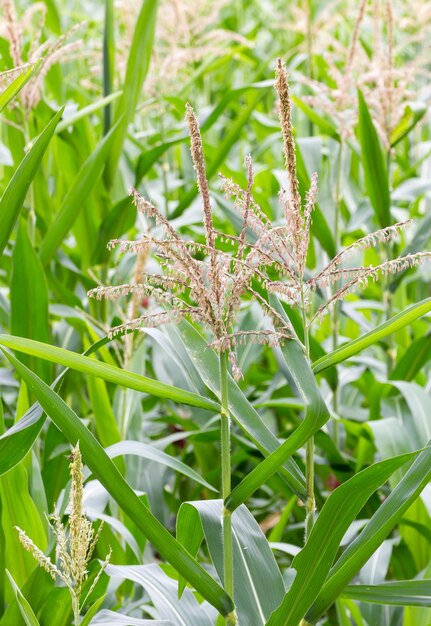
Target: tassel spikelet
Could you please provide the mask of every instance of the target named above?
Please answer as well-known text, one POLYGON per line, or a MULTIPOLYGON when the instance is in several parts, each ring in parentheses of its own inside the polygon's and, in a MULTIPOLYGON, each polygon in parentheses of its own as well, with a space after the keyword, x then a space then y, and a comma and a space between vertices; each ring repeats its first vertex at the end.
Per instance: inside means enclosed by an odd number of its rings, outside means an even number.
MULTIPOLYGON (((184 240, 155 206, 132 188, 131 194, 137 208, 163 232, 157 237, 147 233, 138 241, 114 240, 108 244, 108 248, 118 247, 120 251, 138 253, 151 248, 159 260, 163 273, 153 274, 142 272, 135 284, 125 284, 117 286, 100 286, 88 292, 89 297, 115 299, 127 296, 149 296, 156 303, 156 307, 140 317, 128 320, 110 331, 111 337, 130 331, 180 321, 184 316, 206 327, 213 336, 210 346, 219 351, 227 351, 235 379, 242 376, 236 360, 235 347, 239 338, 247 338, 252 341, 275 344, 293 335, 287 330, 260 330, 249 333, 236 333, 234 328, 244 295, 248 294, 254 299, 265 300, 252 289, 252 282, 257 278, 265 283, 266 275, 263 270, 266 265, 274 265, 274 261, 261 246, 257 247, 247 241, 247 230, 250 226, 249 219, 257 225, 259 218, 253 218, 256 207, 252 197, 252 188, 254 176, 251 156, 245 158, 248 183, 245 192, 232 184, 242 215, 242 228, 239 236, 231 236, 220 233, 214 227, 201 135, 197 118, 191 106, 186 106, 186 117, 191 139, 191 152, 201 201, 205 239, 205 243, 184 240), (216 247, 223 242, 232 243, 232 251, 228 253, 216 247), (195 258, 196 253, 203 259, 195 258)), ((264 311, 280 325, 284 320, 265 302, 264 311)))
MULTIPOLYGON (((358 117, 357 94, 358 87, 363 93, 377 131, 386 151, 391 149, 393 133, 407 112, 412 101, 428 102, 429 62, 426 54, 412 54, 415 45, 418 50, 427 49, 431 22, 431 12, 420 3, 413 12, 408 10, 408 3, 400 2, 397 7, 397 22, 396 37, 394 26, 394 0, 359 0, 355 3, 346 3, 349 14, 336 12, 330 2, 324 3, 318 16, 314 14, 311 35, 314 50, 325 50, 325 72, 331 79, 329 84, 303 75, 299 79, 307 88, 309 95, 301 96, 303 101, 332 120, 342 141, 353 138, 358 117), (337 27, 341 20, 353 23, 349 46, 342 45, 337 36, 337 27), (403 59, 398 64, 395 59, 403 59)), ((290 10, 294 15, 291 23, 287 25, 289 32, 298 30, 305 14, 297 15, 300 6, 290 10)))
MULTIPOLYGON (((248 226, 254 231, 257 240, 251 248, 248 259, 256 260, 255 276, 261 278, 268 292, 277 294, 290 305, 310 310, 314 290, 336 285, 336 289, 327 300, 320 305, 316 313, 311 315, 310 323, 338 301, 357 289, 366 287, 369 281, 377 280, 379 276, 393 274, 420 265, 431 258, 431 253, 425 252, 409 255, 384 262, 377 266, 345 268, 339 267, 355 253, 396 239, 412 222, 407 220, 376 231, 359 239, 339 252, 327 265, 311 278, 305 276, 306 261, 310 239, 313 212, 317 195, 317 175, 313 174, 303 207, 300 200, 291 121, 291 108, 286 69, 279 59, 276 66, 276 80, 275 87, 279 97, 279 112, 286 169, 288 177, 288 189, 281 189, 280 196, 285 222, 281 227, 273 225, 251 196, 230 180, 222 177, 224 191, 235 198, 234 206, 242 216, 248 214, 248 226), (271 280, 259 270, 261 265, 277 270, 281 278, 271 280)), ((275 319, 277 328, 284 324, 281 319, 275 319)))
POLYGON ((51 68, 56 64, 63 61, 69 61, 82 54, 82 40, 71 41, 80 30, 85 26, 85 22, 78 23, 64 33, 55 40, 47 40, 42 43, 42 38, 47 9, 44 2, 35 2, 24 12, 22 16, 18 17, 14 0, 2 0, 1 4, 3 12, 4 23, 3 25, 4 35, 9 42, 10 55, 15 66, 14 71, 39 64, 36 72, 30 81, 21 90, 19 96, 21 103, 27 114, 38 104, 42 96, 43 79, 51 68), (30 48, 26 52, 26 46, 22 43, 25 32, 29 32, 31 41, 30 48))
POLYGON ((88 566, 91 560, 103 526, 102 521, 96 533, 92 525, 83 512, 82 504, 83 498, 83 472, 82 459, 78 443, 72 451, 70 468, 71 482, 71 488, 69 500, 69 516, 68 531, 63 524, 57 511, 55 511, 49 522, 56 541, 56 563, 52 562, 34 543, 23 530, 17 527, 20 542, 27 551, 32 554, 41 567, 47 571, 54 580, 60 579, 70 591, 76 624, 81 609, 97 583, 110 560, 112 554, 110 550, 94 580, 89 591, 83 599, 81 598, 83 585, 88 578, 88 566))
POLYGON ((111 337, 130 331, 178 321, 186 317, 206 327, 213 336, 208 345, 218 351, 227 351, 236 378, 241 376, 235 354, 235 347, 245 341, 276 345, 295 335, 290 323, 273 308, 255 287, 257 281, 270 293, 277 294, 290 305, 301 308, 304 325, 309 324, 334 304, 356 289, 363 287, 380 276, 402 271, 427 261, 431 253, 422 253, 391 260, 372 267, 343 267, 343 263, 355 253, 394 240, 411 222, 401 222, 364 236, 342 250, 322 269, 310 278, 306 271, 306 262, 310 241, 313 215, 318 189, 317 174, 313 174, 303 203, 300 195, 291 117, 292 112, 286 68, 279 58, 276 65, 275 89, 278 95, 283 151, 288 183, 279 193, 284 219, 283 225, 273 225, 252 195, 254 176, 251 156, 246 157, 247 186, 245 190, 231 180, 221 175, 222 186, 226 196, 232 197, 235 210, 240 214, 242 222, 239 236, 220 233, 214 227, 210 194, 207 179, 201 135, 197 118, 190 104, 186 108, 186 117, 191 139, 191 152, 201 201, 205 243, 184 240, 157 208, 132 188, 131 193, 137 209, 158 227, 158 237, 146 232, 138 241, 112 240, 108 248, 118 247, 121 252, 146 253, 151 249, 158 259, 162 272, 156 275, 143 271, 135 277, 134 283, 115 286, 100 286, 88 292, 89 297, 115 299, 131 295, 135 301, 145 296, 156 304, 147 313, 128 320, 110 331, 111 337), (235 322, 245 295, 257 302, 273 324, 273 330, 235 331, 235 322), (334 285, 332 292, 314 314, 311 310, 316 289, 321 290, 334 285), (230 243, 229 252, 218 249, 219 243, 230 243), (254 233, 254 243, 247 241, 248 230, 254 233))

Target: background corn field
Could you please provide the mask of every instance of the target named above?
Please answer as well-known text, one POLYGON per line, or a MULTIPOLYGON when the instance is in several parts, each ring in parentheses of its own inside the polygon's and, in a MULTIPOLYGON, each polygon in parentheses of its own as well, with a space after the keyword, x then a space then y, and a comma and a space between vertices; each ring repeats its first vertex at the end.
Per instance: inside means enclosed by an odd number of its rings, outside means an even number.
MULTIPOLYGON (((238 626, 431 626, 431 326, 431 204, 430 68, 431 4, 426 0, 293 0, 105 0, 1 0, 0 35, 0 626, 136 625, 238 626), (252 208, 278 238, 265 238, 265 255, 277 255, 272 242, 289 242, 303 253, 298 289, 310 285, 310 307, 287 289, 291 261, 278 258, 264 276, 253 272, 238 304, 235 340, 208 330, 199 302, 195 316, 172 314, 168 277, 158 291, 135 286, 168 266, 169 249, 203 268, 204 293, 215 280, 211 233, 218 235, 217 251, 224 259, 258 250, 257 218, 247 220, 252 208), (201 132, 211 204, 211 230, 201 180, 196 185, 196 135, 190 156, 187 102, 194 108, 201 132), (188 246, 153 250, 165 228, 172 228, 188 246), (114 299, 93 299, 87 292, 106 286, 120 287, 114 299), (283 98, 284 62, 290 84, 291 121, 283 98), (162 325, 132 321, 154 313, 170 318, 162 325), (339 255, 348 263, 337 275, 339 297, 333 283, 339 255), (285 216, 297 219, 297 230, 286 230, 285 216), (289 213, 296 195, 305 208, 289 213), (114 238, 137 244, 107 245, 114 238), (115 336, 108 331, 125 324, 115 336)), ((226 294, 239 275, 227 269, 226 294)), ((179 301, 190 309, 189 281, 179 301)))

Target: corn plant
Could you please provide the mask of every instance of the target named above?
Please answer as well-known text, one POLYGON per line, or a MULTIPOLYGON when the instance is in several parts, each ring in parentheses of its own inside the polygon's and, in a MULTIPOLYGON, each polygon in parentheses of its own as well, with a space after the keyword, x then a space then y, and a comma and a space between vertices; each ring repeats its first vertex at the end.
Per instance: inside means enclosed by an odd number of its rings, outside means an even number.
POLYGON ((322 3, 202 2, 198 7, 186 1, 95 2, 91 18, 78 2, 68 14, 63 0, 35 3, 4 1, 1 63, 2 195, 0 201, 0 348, 2 353, 0 419, 0 625, 155 624, 282 626, 426 626, 431 619, 431 592, 428 491, 430 478, 429 321, 429 155, 425 50, 431 18, 426 3, 418 2, 413 13, 408 2, 322 3))

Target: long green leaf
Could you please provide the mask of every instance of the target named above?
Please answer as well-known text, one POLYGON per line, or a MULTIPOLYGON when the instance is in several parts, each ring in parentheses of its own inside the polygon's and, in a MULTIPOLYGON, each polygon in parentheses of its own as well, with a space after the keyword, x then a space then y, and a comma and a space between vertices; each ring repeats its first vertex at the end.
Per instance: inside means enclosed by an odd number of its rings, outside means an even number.
MULTIPOLYGON (((13 426, 0 436, 0 476, 10 470, 22 460, 27 454, 36 440, 45 422, 45 417, 42 409, 38 403, 34 403, 28 410, 13 426)), ((107 342, 108 337, 98 341, 89 347, 84 354, 85 356, 91 354, 99 349, 107 342)), ((66 367, 57 377, 50 387, 54 390, 58 389, 64 376, 69 371, 66 367)), ((110 441, 104 444, 102 440, 110 435, 104 432, 102 438, 99 438, 104 446, 114 442, 110 441)), ((121 464, 117 464, 120 468, 121 464)))
MULTIPOLYGON (((184 360, 185 369, 192 367, 203 382, 216 396, 220 397, 219 367, 216 354, 212 351, 207 349, 207 344, 204 339, 192 325, 184 321, 177 327, 170 326, 165 328, 173 344, 174 348, 181 352, 181 356, 184 360)), ((279 441, 263 421, 257 412, 247 399, 233 379, 229 376, 228 380, 229 396, 229 409, 233 418, 262 453, 266 456, 278 448, 279 441)), ((292 489, 301 496, 305 494, 305 482, 301 472, 292 459, 288 459, 280 469, 280 473, 289 483, 292 489)))
POLYGON ((0 335, 0 344, 11 349, 56 363, 86 374, 99 377, 109 382, 176 402, 187 404, 214 411, 219 411, 219 405, 215 402, 191 392, 183 390, 177 388, 146 377, 135 374, 96 360, 64 349, 39 342, 9 335, 0 335))
POLYGON ((206 599, 223 615, 230 613, 233 608, 231 600, 223 590, 182 546, 172 536, 145 506, 122 476, 103 448, 70 407, 42 381, 11 354, 4 350, 5 355, 34 394, 45 411, 71 444, 75 445, 79 440, 84 460, 95 476, 129 517, 166 560, 206 599))
POLYGON ((176 582, 167 576, 159 566, 155 564, 148 565, 126 566, 117 566, 109 565, 106 570, 108 575, 132 580, 145 588, 161 619, 166 621, 173 626, 212 626, 213 622, 205 609, 194 596, 188 588, 182 598, 178 599, 176 582))
POLYGON ((18 167, 4 192, 0 202, 0 255, 1 255, 9 239, 23 204, 29 188, 52 137, 54 133, 56 126, 61 118, 64 108, 61 108, 53 117, 22 161, 18 167))
MULTIPOLYGON (((103 37, 103 92, 105 97, 109 96, 113 90, 115 51, 115 23, 114 0, 105 0, 104 30, 103 37)), ((109 132, 111 125, 111 103, 104 108, 104 135, 109 132)))
POLYGON ((412 102, 406 106, 402 115, 394 129, 391 132, 390 139, 391 147, 393 147, 407 135, 424 116, 427 112, 428 108, 425 102, 418 101, 416 102, 412 102))
POLYGON ((81 210, 84 206, 92 190, 101 176, 106 160, 110 153, 116 131, 120 122, 118 122, 104 138, 95 150, 85 162, 82 166, 63 202, 59 212, 54 222, 49 228, 40 246, 40 256, 41 262, 45 265, 50 261, 73 225, 81 210))
POLYGON ((296 575, 290 588, 281 604, 268 621, 268 626, 296 626, 311 606, 322 586, 345 533, 371 495, 400 467, 415 456, 414 452, 383 461, 375 464, 357 474, 349 480, 332 492, 321 511, 305 546, 292 562, 292 568, 296 570, 296 575))
POLYGON ((45 550, 47 546, 46 530, 41 518, 45 514, 36 505, 29 490, 29 477, 25 467, 22 462, 6 474, 0 477, 0 496, 2 513, 0 522, 5 539, 4 557, 6 566, 11 572, 14 578, 20 586, 24 584, 35 567, 35 562, 33 556, 23 549, 19 541, 18 534, 14 527, 17 526, 25 530, 41 549, 45 550))
MULTIPOLYGON (((10 291, 11 307, 11 333, 19 336, 37 340, 46 343, 50 342, 48 285, 43 268, 27 234, 26 224, 22 221, 19 227, 12 257, 12 271, 10 291)), ((50 381, 52 367, 49 363, 41 361, 37 362, 33 357, 26 355, 21 355, 21 360, 34 371, 46 382, 50 381)))
POLYGON ((418 303, 412 305, 392 318, 383 323, 367 333, 354 340, 344 344, 334 351, 327 354, 313 363, 312 370, 317 374, 353 356, 359 352, 372 345, 377 343, 389 335, 408 325, 420 317, 431 311, 431 298, 428 298, 418 303))
POLYGON ((34 74, 39 67, 41 63, 37 63, 32 65, 23 71, 19 76, 14 79, 10 85, 1 93, 0 98, 0 113, 7 105, 21 90, 34 74))
POLYGON ((410 606, 426 606, 431 607, 431 580, 408 580, 387 582, 383 584, 373 585, 348 585, 341 596, 364 602, 375 603, 387 605, 410 606))
POLYGON ((295 95, 292 95, 291 98, 296 107, 302 110, 309 120, 324 134, 340 142, 340 136, 335 125, 330 120, 327 116, 325 117, 318 114, 315 109, 309 105, 302 99, 295 95))
POLYGON ((116 100, 122 95, 122 91, 117 91, 105 97, 95 101, 85 107, 84 107, 69 115, 59 123, 56 129, 55 134, 61 133, 77 123, 80 120, 88 116, 102 108, 105 110, 116 100))
POLYGON ((115 134, 114 142, 107 162, 104 176, 107 186, 111 186, 114 182, 121 153, 129 125, 133 119, 144 81, 148 72, 151 58, 155 30, 158 0, 144 0, 136 23, 128 59, 122 96, 115 109, 115 122, 120 122, 115 134))
POLYGON ((96 600, 86 613, 84 617, 80 622, 80 626, 89 626, 93 618, 96 614, 99 608, 105 599, 106 598, 106 594, 96 600))
POLYGON ((232 511, 249 497, 282 466, 285 461, 328 421, 330 415, 317 386, 314 376, 309 366, 302 349, 297 341, 293 340, 286 343, 282 349, 288 370, 304 400, 305 406, 305 417, 294 433, 263 461, 235 487, 226 501, 225 506, 232 511))
POLYGON ((385 156, 381 147, 379 139, 365 99, 361 91, 358 89, 359 120, 358 127, 358 132, 361 149, 361 155, 367 192, 372 206, 375 212, 380 225, 383 228, 389 226, 391 222, 390 209, 390 197, 388 175, 386 167, 385 156))
MULTIPOLYGON (((247 624, 251 626, 264 626, 269 616, 282 600, 284 593, 284 583, 279 569, 267 540, 258 524, 246 507, 242 505, 232 514, 235 606, 239 624, 247 624)), ((222 509, 222 500, 207 500, 182 503, 177 518, 177 539, 196 555, 204 535, 210 555, 220 579, 223 580, 222 509)))
POLYGON ((404 513, 413 503, 431 478, 431 442, 428 442, 428 447, 419 454, 412 465, 398 484, 374 514, 356 539, 350 544, 331 570, 325 583, 307 615, 307 620, 314 624, 322 613, 332 604, 351 580, 374 553, 393 529, 404 513))
POLYGON ((134 455, 167 466, 201 484, 211 491, 218 491, 194 470, 183 463, 176 458, 148 444, 138 441, 126 440, 114 444, 106 448, 106 452, 110 458, 115 458, 121 455, 134 455))
POLYGON ((9 571, 5 570, 8 577, 16 599, 22 616, 27 626, 40 626, 39 622, 36 617, 29 603, 20 590, 9 571))

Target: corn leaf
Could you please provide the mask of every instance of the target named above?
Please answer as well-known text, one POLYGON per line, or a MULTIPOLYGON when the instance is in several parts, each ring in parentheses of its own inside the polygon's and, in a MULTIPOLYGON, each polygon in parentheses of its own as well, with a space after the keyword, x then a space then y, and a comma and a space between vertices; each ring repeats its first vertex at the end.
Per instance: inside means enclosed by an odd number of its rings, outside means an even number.
POLYGON ((371 495, 400 467, 408 461, 414 458, 416 453, 410 453, 377 463, 358 473, 330 494, 318 517, 305 546, 295 558, 292 563, 292 568, 296 570, 296 575, 290 588, 280 605, 267 622, 268 626, 284 626, 288 624, 293 626, 299 623, 313 603, 324 582, 345 533, 371 495))
POLYGON ((319 373, 330 367, 344 361, 370 346, 376 344, 389 335, 412 323, 412 322, 431 311, 431 297, 412 305, 405 310, 381 324, 374 329, 354 340, 342 345, 334 351, 327 354, 313 363, 312 368, 315 374, 319 373))
POLYGON ((358 90, 359 121, 358 124, 358 134, 361 147, 361 155, 367 192, 378 221, 382 228, 389 226, 391 222, 390 207, 390 197, 388 176, 384 153, 366 102, 362 92, 358 90))
POLYGON ((24 158, 18 167, 4 192, 0 202, 0 257, 9 239, 26 197, 27 193, 56 128, 64 110, 62 107, 53 117, 24 158))
POLYGON ((369 559, 393 529, 404 513, 414 502, 430 479, 431 475, 431 447, 429 442, 428 447, 421 452, 398 484, 374 514, 356 539, 349 545, 330 571, 327 579, 307 615, 307 620, 314 624, 322 613, 330 606, 360 569, 369 559))
POLYGON ((64 349, 39 342, 9 335, 0 335, 0 344, 13 350, 47 360, 57 364, 65 366, 85 374, 99 377, 109 382, 147 393, 164 399, 212 410, 218 411, 219 407, 217 403, 193 393, 173 387, 145 377, 135 374, 96 360, 64 349))
POLYGON ((83 208, 91 192, 102 174, 105 163, 110 153, 113 141, 119 123, 105 136, 96 149, 85 162, 82 166, 62 204, 59 213, 53 223, 49 228, 42 242, 40 249, 40 256, 41 262, 45 265, 50 261, 72 227, 79 214, 79 210, 83 208))
POLYGON ((36 397, 43 409, 72 445, 79 441, 84 460, 95 476, 145 536, 168 562, 207 600, 223 615, 230 613, 233 607, 231 600, 223 590, 182 546, 172 536, 145 506, 119 472, 97 440, 68 405, 49 387, 7 351, 3 352, 36 397))
MULTIPOLYGON (((253 626, 264 626, 271 613, 282 600, 284 593, 284 582, 268 542, 260 527, 246 507, 242 505, 232 514, 235 606, 239 624, 253 624, 253 626)), ((182 503, 177 518, 177 539, 196 555, 201 542, 205 538, 211 558, 220 579, 223 580, 222 510, 223 500, 208 500, 182 503)))
POLYGON ((364 602, 374 603, 387 605, 431 607, 431 580, 414 580, 392 581, 377 585, 348 585, 342 595, 344 597, 364 602))
POLYGON ((137 19, 128 59, 124 84, 121 97, 116 107, 115 112, 114 122, 118 123, 112 148, 106 166, 104 175, 107 186, 113 186, 122 149, 127 133, 129 125, 132 121, 149 67, 151 58, 155 30, 158 0, 144 0, 137 19))

